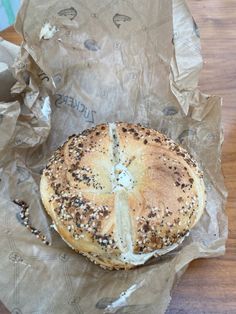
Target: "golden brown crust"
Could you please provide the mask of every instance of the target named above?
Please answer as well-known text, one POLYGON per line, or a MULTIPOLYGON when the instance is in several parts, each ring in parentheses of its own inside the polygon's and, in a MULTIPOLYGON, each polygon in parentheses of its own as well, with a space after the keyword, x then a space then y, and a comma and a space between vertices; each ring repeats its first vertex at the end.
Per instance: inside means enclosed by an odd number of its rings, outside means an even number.
POLYGON ((72 248, 86 256, 103 267, 111 269, 127 269, 143 263, 138 259, 152 252, 167 249, 181 241, 188 232, 198 221, 203 211, 205 203, 205 190, 201 172, 192 158, 184 149, 158 132, 138 125, 123 123, 103 124, 77 135, 71 136, 63 146, 58 149, 52 157, 42 175, 40 187, 43 203, 48 213, 52 218, 57 230, 62 237, 72 248))

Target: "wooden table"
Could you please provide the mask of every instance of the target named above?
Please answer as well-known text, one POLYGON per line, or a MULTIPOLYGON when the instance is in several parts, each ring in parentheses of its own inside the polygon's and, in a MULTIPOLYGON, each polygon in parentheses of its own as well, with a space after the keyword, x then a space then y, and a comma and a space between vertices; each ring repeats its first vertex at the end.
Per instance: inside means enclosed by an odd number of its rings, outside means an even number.
MULTIPOLYGON (((219 314, 236 314, 236 0, 189 0, 188 2, 192 12, 199 26, 201 34, 203 55, 205 60, 204 67, 199 84, 202 91, 212 94, 223 96, 223 123, 225 134, 225 141, 223 147, 223 153, 222 160, 225 182, 229 192, 229 196, 227 206, 227 211, 229 218, 229 238, 227 244, 227 250, 225 256, 218 258, 197 260, 192 263, 182 278, 181 283, 173 290, 173 297, 167 312, 169 314, 206 314, 210 313, 219 314)), ((15 43, 20 43, 21 40, 12 28, 10 28, 0 34, 4 38, 15 43)), ((5 309, 0 304, 0 313, 10 313, 5 309)))

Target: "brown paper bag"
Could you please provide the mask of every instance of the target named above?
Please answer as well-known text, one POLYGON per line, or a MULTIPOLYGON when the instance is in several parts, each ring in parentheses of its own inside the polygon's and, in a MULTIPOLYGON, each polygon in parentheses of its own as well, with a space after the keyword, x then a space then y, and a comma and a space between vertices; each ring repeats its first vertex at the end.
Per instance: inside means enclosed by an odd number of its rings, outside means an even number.
POLYGON ((13 313, 157 313, 164 313, 169 303, 171 290, 175 282, 182 274, 192 259, 216 256, 224 253, 227 234, 227 221, 224 211, 226 195, 220 167, 221 146, 223 138, 221 128, 221 98, 205 95, 197 89, 199 72, 202 66, 199 32, 184 0, 146 0, 121 0, 117 1, 103 0, 58 1, 24 0, 15 25, 24 38, 19 57, 14 64, 14 74, 17 81, 12 90, 14 101, 0 103, 0 161, 1 165, 0 174, 1 181, 0 216, 2 222, 0 259, 0 298, 13 313), (201 220, 179 248, 159 258, 154 258, 142 267, 128 271, 112 271, 104 270, 88 261, 85 257, 73 252, 50 227, 50 221, 44 211, 40 198, 39 187, 40 174, 52 152, 72 134, 106 121, 110 122, 118 120, 139 123, 157 129, 183 145, 198 161, 204 171, 207 194, 207 207, 201 220), (29 204, 31 224, 41 230, 52 244, 49 248, 43 244, 23 226, 19 214, 19 207, 11 201, 16 198, 22 199, 29 204))

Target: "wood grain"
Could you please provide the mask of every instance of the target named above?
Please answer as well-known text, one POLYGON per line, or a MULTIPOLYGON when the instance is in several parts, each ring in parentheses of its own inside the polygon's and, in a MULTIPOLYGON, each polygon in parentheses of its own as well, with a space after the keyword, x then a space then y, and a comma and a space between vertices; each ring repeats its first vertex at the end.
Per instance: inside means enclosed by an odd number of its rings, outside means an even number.
MULTIPOLYGON (((229 217, 229 237, 225 256, 219 258, 209 259, 203 259, 192 262, 190 266, 173 292, 171 303, 167 311, 168 314, 236 314, 236 107, 235 103, 236 99, 236 0, 189 0, 188 3, 192 13, 200 29, 203 55, 205 61, 199 84, 201 90, 206 93, 219 95, 223 97, 222 121, 225 134, 225 140, 223 145, 222 166, 226 184, 229 194, 226 211, 229 217)), ((15 32, 12 27, 0 34, 0 35, 11 42, 20 43, 21 39, 15 32)), ((2 312, 0 307, 0 312, 5 314, 8 312, 2 312)))
POLYGON ((192 13, 200 29, 203 57, 205 61, 199 84, 201 90, 206 93, 219 95, 223 97, 222 119, 225 139, 223 146, 222 161, 222 166, 225 179, 225 183, 229 193, 226 211, 229 218, 229 238, 227 242, 227 248, 225 256, 219 258, 209 259, 204 259, 193 261, 177 287, 174 289, 171 302, 167 314, 199 314, 203 313, 226 314, 236 313, 236 107, 235 103, 236 97, 236 60, 235 56, 236 52, 236 0, 189 0, 188 3, 192 13))
POLYGON ((8 41, 16 44, 19 45, 21 44, 22 40, 21 36, 17 33, 16 32, 12 25, 11 27, 8 28, 3 31, 0 32, 0 37, 1 37, 8 41))

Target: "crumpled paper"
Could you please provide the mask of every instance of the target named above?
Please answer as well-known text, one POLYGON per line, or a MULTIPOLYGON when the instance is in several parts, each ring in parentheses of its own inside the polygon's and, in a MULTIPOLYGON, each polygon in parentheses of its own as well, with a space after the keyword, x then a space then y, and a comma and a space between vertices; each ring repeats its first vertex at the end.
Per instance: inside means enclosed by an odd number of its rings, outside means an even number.
MULTIPOLYGON (((123 1, 99 0, 76 1, 36 0, 24 0, 17 18, 16 29, 25 38, 12 71, 16 82, 9 83, 12 95, 5 96, 1 89, 0 102, 0 217, 2 221, 0 251, 0 298, 12 313, 150 313, 164 313, 171 299, 171 289, 186 269, 190 261, 196 258, 218 256, 224 253, 227 234, 227 220, 224 209, 227 194, 223 182, 220 157, 223 138, 221 127, 221 101, 219 97, 202 94, 198 89, 198 78, 202 65, 199 32, 184 0, 148 1, 130 0, 123 1), (72 251, 50 227, 50 220, 45 213, 40 199, 39 186, 40 174, 52 152, 72 134, 102 122, 118 121, 139 123, 157 129, 181 144, 194 156, 204 170, 207 195, 207 205, 203 217, 178 249, 158 258, 154 258, 145 265, 129 271, 114 271, 104 270, 90 262, 84 257, 72 251), (47 247, 22 225, 18 206, 12 202, 16 198, 24 200, 30 206, 30 222, 47 236, 52 245, 47 247)), ((1 86, 5 83, 5 74, 2 70, 10 69, 11 62, 5 57, 0 76, 1 86)), ((0 41, 0 56, 7 54, 0 41)))

